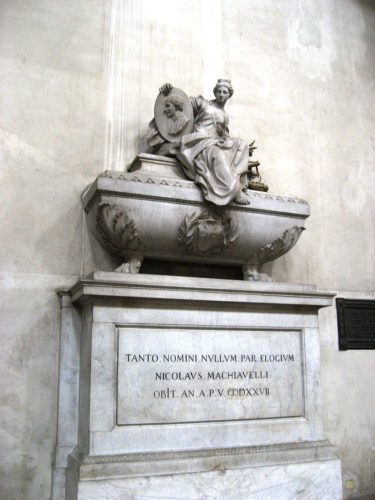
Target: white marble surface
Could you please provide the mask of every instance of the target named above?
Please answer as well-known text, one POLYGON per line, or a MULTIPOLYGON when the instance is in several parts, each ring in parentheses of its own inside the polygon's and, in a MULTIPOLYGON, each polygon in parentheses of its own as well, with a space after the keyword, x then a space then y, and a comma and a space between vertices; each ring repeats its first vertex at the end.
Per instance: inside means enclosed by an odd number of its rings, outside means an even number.
POLYGON ((117 419, 117 425, 225 421, 305 416, 303 362, 305 355, 302 350, 302 331, 238 331, 166 329, 135 329, 119 328, 117 419))
POLYGON ((60 308, 60 331, 59 368, 59 390, 58 388, 59 399, 57 421, 57 439, 55 455, 55 464, 53 480, 53 499, 64 498, 65 490, 65 469, 68 457, 77 442, 78 430, 79 377, 79 372, 80 362, 79 358, 80 348, 80 333, 81 329, 80 316, 77 310, 72 307, 70 293, 59 292, 60 308))
POLYGON ((157 500, 236 500, 240 498, 248 500, 342 500, 342 494, 340 464, 337 460, 326 461, 287 465, 272 467, 260 467, 192 474, 174 475, 158 477, 149 477, 120 480, 95 481, 79 482, 78 500, 123 500, 127 499, 138 500, 152 499, 157 500))
MULTIPOLYGON (((88 277, 81 280, 72 288, 72 300, 79 304, 85 296, 96 297, 119 297, 127 298, 136 297, 154 299, 175 299, 189 301, 211 301, 216 303, 235 302, 239 304, 262 304, 282 306, 295 306, 295 312, 299 311, 298 306, 307 305, 315 307, 323 307, 331 305, 333 293, 317 291, 316 286, 312 285, 293 285, 286 283, 275 283, 247 282, 240 280, 196 278, 175 276, 171 280, 171 276, 140 274, 133 274, 97 271, 88 277)), ((317 325, 316 317, 311 323, 317 325)), ((99 314, 101 310, 97 308, 96 313, 99 314)), ((275 316, 279 312, 275 310, 275 316)), ((306 315, 306 320, 310 319, 306 315)))
MULTIPOLYGON (((83 310, 93 318, 93 323, 85 321, 82 335, 85 355, 81 360, 81 400, 85 402, 81 420, 83 437, 90 437, 84 446, 91 455, 105 455, 129 453, 228 447, 318 440, 323 438, 320 413, 318 309, 330 304, 332 296, 320 293, 308 285, 295 286, 272 283, 256 284, 226 280, 135 275, 118 277, 118 273, 95 273, 96 280, 85 279, 73 287, 73 303, 83 304, 94 301, 83 310), (260 397, 246 401, 242 394, 231 401, 217 399, 212 405, 209 397, 197 398, 190 405, 180 399, 154 399, 149 393, 153 386, 154 369, 143 363, 129 369, 126 363, 126 354, 147 352, 151 354, 157 349, 160 356, 165 353, 225 354, 233 352, 238 356, 249 353, 255 356, 257 370, 269 371, 270 398, 260 397), (294 359, 292 363, 262 362, 261 356, 293 354, 294 359)), ((207 373, 199 362, 191 366, 191 371, 207 373)), ((206 380, 203 389, 212 390, 212 381, 206 380)), ((234 381, 228 382, 220 386, 228 390, 234 381)), ((217 363, 211 363, 211 370, 219 370, 217 363)), ((237 369, 237 363, 229 366, 237 369)))

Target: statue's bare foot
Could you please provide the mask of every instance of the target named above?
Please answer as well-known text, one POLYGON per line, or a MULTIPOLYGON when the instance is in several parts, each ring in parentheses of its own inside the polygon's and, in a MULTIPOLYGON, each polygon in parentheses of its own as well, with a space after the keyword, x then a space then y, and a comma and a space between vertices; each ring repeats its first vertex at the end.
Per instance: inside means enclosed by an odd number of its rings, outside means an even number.
POLYGON ((250 204, 249 198, 248 197, 245 193, 241 191, 235 198, 234 201, 235 203, 243 205, 247 205, 250 204))

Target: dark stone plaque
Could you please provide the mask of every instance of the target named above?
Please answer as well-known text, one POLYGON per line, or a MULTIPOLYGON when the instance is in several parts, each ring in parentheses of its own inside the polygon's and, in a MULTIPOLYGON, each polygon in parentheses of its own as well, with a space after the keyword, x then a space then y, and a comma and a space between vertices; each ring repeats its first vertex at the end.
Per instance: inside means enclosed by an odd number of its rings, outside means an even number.
POLYGON ((338 298, 336 301, 338 325, 339 345, 339 350, 360 349, 375 349, 375 300, 364 300, 346 299, 338 298))

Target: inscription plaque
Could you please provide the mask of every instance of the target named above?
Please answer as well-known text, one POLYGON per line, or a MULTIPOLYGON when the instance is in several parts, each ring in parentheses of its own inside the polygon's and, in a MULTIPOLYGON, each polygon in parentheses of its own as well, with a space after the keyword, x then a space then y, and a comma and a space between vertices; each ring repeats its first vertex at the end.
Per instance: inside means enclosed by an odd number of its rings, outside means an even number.
POLYGON ((120 328, 118 347, 118 374, 117 425, 173 423, 259 419, 304 416, 302 335, 300 331, 230 331, 120 328))

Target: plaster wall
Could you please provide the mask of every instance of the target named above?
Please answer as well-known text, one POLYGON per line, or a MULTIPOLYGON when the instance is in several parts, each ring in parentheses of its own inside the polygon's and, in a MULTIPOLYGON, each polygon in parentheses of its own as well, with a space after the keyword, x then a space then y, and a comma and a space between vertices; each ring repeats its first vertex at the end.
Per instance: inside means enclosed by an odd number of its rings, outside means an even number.
MULTIPOLYGON (((306 231, 292 252, 270 265, 275 281, 317 284, 320 289, 333 291, 348 297, 375 297, 374 231, 374 162, 375 6, 370 0, 283 0, 188 0, 117 0, 3 1, 0 7, 1 110, 0 115, 1 163, 1 248, 1 282, 0 449, 0 499, 46 499, 50 497, 52 460, 56 433, 58 339, 58 305, 55 290, 72 284, 86 269, 84 227, 79 198, 83 189, 105 168, 122 170, 137 152, 139 135, 144 134, 160 84, 169 81, 192 95, 210 96, 217 77, 231 77, 236 92, 228 105, 231 134, 257 141, 262 174, 271 191, 308 199, 312 208, 306 231)), ((335 311, 332 307, 321 314, 322 374, 326 434, 340 449, 345 478, 353 478, 345 494, 349 497, 375 493, 374 391, 370 375, 375 359, 373 351, 338 352, 335 311)))
POLYGON ((36 1, 2 1, 0 7, 0 48, 1 86, 0 134, 1 150, 0 211, 1 227, 0 240, 1 282, 0 303, 0 500, 49 499, 51 492, 51 465, 54 458, 54 445, 56 438, 57 382, 59 339, 59 305, 55 289, 70 287, 81 273, 82 219, 79 194, 96 175, 102 164, 103 137, 102 128, 103 36, 105 13, 103 2, 95 1, 76 2, 72 0, 54 2, 36 1))

